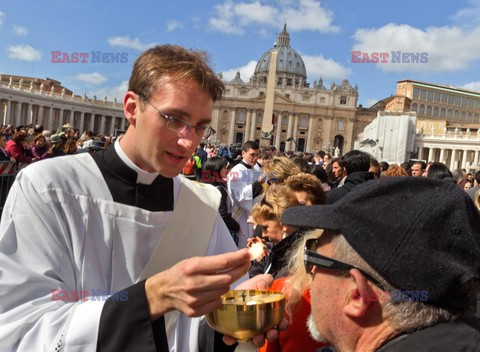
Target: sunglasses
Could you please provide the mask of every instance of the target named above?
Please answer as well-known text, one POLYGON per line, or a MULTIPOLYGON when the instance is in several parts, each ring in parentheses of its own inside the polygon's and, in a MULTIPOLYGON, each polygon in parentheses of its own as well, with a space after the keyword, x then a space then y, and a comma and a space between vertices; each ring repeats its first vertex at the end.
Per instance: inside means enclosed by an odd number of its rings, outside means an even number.
POLYGON ((360 271, 366 278, 377 285, 380 289, 384 291, 386 290, 382 284, 376 279, 371 275, 362 269, 352 265, 321 255, 316 252, 318 245, 318 239, 313 239, 307 240, 304 252, 304 261, 305 269, 307 273, 311 273, 314 266, 328 269, 341 270, 345 270, 356 269, 360 271))

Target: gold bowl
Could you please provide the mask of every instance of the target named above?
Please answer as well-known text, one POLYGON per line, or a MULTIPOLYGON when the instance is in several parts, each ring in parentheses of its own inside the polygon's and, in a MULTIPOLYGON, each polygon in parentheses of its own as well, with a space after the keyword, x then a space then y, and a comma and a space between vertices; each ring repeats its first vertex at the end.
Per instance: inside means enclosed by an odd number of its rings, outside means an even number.
POLYGON ((274 327, 281 322, 284 313, 285 299, 284 294, 273 291, 249 290, 232 290, 222 296, 222 306, 209 313, 205 317, 210 327, 219 332, 231 336, 240 341, 247 341, 252 339, 256 335, 263 334, 268 330, 274 327))

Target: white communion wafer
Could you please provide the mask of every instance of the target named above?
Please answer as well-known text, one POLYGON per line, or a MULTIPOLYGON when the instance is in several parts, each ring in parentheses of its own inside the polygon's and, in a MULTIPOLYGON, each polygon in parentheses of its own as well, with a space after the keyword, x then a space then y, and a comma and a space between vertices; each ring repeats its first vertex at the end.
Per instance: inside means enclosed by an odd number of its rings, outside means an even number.
POLYGON ((257 241, 259 242, 252 243, 249 248, 249 253, 252 261, 253 260, 260 260, 265 256, 266 248, 266 244, 261 241, 257 241))

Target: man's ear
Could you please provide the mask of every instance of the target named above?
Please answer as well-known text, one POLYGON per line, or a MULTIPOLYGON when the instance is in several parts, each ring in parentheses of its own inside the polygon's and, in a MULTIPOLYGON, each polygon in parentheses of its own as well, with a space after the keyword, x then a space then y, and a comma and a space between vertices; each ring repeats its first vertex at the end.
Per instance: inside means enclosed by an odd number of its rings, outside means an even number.
POLYGON ((137 99, 138 95, 131 91, 129 91, 125 94, 124 98, 124 102, 123 106, 125 116, 130 124, 131 125, 135 126, 136 124, 136 119, 137 115, 140 110, 140 105, 139 98, 137 99))
POLYGON ((350 280, 350 295, 348 301, 343 309, 344 314, 352 318, 359 318, 364 316, 371 305, 378 301, 378 297, 372 289, 369 284, 367 279, 361 274, 359 270, 355 269, 351 269, 350 272, 351 277, 350 280))

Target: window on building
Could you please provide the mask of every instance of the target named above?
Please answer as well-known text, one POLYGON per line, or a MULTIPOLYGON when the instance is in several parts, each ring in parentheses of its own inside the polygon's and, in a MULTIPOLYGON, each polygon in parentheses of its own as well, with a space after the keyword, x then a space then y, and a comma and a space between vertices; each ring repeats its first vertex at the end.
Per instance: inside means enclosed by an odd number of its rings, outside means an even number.
POLYGON ((445 108, 441 108, 440 111, 440 117, 445 118, 446 116, 446 110, 445 108))
POLYGON ((429 90, 428 92, 427 90, 427 100, 432 101, 433 101, 434 92, 429 90))
POLYGON ((260 97, 265 95, 266 94, 262 91, 260 91, 259 94, 260 97))
POLYGON ((431 106, 427 106, 426 115, 428 116, 432 116, 432 108, 431 106))
POLYGON ((417 103, 413 103, 411 107, 411 111, 416 112, 417 112, 418 108, 418 107, 417 103))
POLYGON ((240 110, 237 115, 237 123, 245 123, 245 111, 241 110, 240 110))
POLYGON ((467 115, 465 111, 462 111, 461 114, 461 122, 465 122, 466 124, 467 120, 467 115))
POLYGON ((473 124, 474 123, 480 123, 479 118, 479 114, 475 113, 474 116, 473 124))
POLYGON ((306 102, 310 101, 310 96, 306 95, 302 95, 302 101, 306 102))
POLYGON ((420 89, 420 99, 425 100, 426 100, 427 92, 425 89, 420 89))
POLYGON ((473 123, 473 115, 470 111, 470 113, 468 113, 468 121, 467 119, 468 123, 473 123))
POLYGON ((262 120, 263 116, 261 113, 258 113, 256 117, 256 125, 260 125, 262 124, 262 120))
POLYGON ((340 104, 345 105, 347 102, 347 97, 345 96, 341 96, 340 99, 340 104))
POLYGON ((340 118, 337 122, 337 131, 338 131, 342 132, 345 131, 345 120, 341 119, 340 118))
POLYGON ((230 89, 226 89, 225 91, 225 95, 227 96, 230 95, 231 91, 230 89))
POLYGON ((422 103, 419 107, 419 115, 425 115, 425 107, 422 103))
POLYGON ((461 97, 459 96, 454 96, 454 104, 457 106, 461 106, 461 97))
POLYGON ((448 94, 444 93, 442 93, 441 96, 441 102, 443 103, 447 103, 448 101, 448 94))
POLYGON ((288 126, 288 116, 286 115, 285 114, 282 118, 282 126, 288 126))
POLYGON ((448 103, 449 105, 453 105, 454 103, 454 96, 452 94, 448 94, 448 103))
POLYGON ((452 109, 448 109, 447 114, 447 118, 449 119, 453 118, 453 113, 452 109))
POLYGON ((433 116, 435 117, 439 117, 439 109, 438 107, 434 107, 433 112, 433 116))
POLYGON ((413 98, 417 98, 417 100, 420 96, 420 89, 416 87, 414 87, 413 90, 413 98))
POLYGON ((434 99, 436 102, 440 102, 441 98, 441 93, 439 92, 434 92, 434 99))
POLYGON ((299 128, 307 128, 307 117, 305 116, 301 116, 299 120, 299 128))
POLYGON ((290 94, 286 94, 286 98, 290 99, 290 94))
POLYGON ((320 102, 321 104, 325 104, 326 100, 325 97, 320 97, 320 102))
POLYGON ((473 109, 474 107, 474 99, 470 98, 469 97, 468 107, 469 109, 473 109))
POLYGON ((242 96, 246 96, 247 95, 247 91, 245 90, 240 90, 240 91, 239 95, 242 96))
POLYGON ((457 121, 459 121, 460 117, 460 112, 457 110, 455 110, 454 115, 454 119, 457 121))
POLYGON ((468 101, 469 99, 465 97, 462 97, 462 107, 468 107, 468 101))

